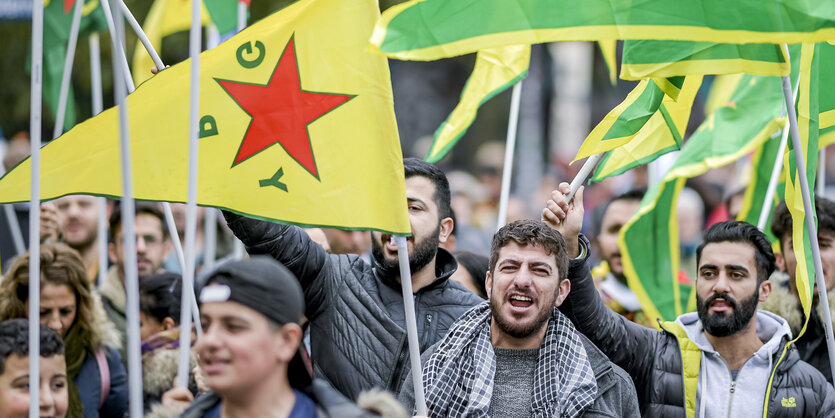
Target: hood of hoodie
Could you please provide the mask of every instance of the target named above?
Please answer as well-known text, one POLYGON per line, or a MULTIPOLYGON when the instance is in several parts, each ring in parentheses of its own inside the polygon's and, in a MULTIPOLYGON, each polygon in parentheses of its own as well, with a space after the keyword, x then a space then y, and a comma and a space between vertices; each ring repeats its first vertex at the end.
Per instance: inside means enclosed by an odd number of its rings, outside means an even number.
POLYGON ((771 373, 775 366, 776 359, 787 340, 791 339, 791 331, 787 322, 782 318, 769 312, 758 310, 756 314, 756 332, 763 344, 743 365, 739 370, 736 379, 732 378, 731 371, 725 361, 713 347, 706 337, 702 323, 695 311, 682 315, 675 321, 685 330, 688 338, 696 344, 701 351, 696 406, 696 417, 750 416, 754 414, 761 414, 771 373))

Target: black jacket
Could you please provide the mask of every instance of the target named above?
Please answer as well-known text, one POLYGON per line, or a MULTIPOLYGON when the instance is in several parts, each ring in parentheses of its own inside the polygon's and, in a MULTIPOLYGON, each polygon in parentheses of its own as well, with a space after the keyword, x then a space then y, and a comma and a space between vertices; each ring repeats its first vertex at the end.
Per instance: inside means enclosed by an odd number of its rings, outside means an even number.
MULTIPOLYGON (((326 384, 322 381, 314 379, 313 384, 302 391, 313 400, 316 406, 316 418, 368 418, 377 417, 379 416, 358 407, 326 384)), ((180 416, 180 418, 201 418, 221 401, 220 397, 213 392, 206 392, 198 397, 180 416)))
MULTIPOLYGON (((255 220, 224 212, 227 222, 236 236, 242 240, 250 254, 268 254, 281 262, 297 276, 304 291, 307 317, 310 322, 311 350, 315 376, 322 378, 350 399, 356 399, 360 392, 375 387, 398 393, 409 366, 408 350, 405 326, 405 316, 401 286, 395 277, 381 276, 378 270, 355 255, 327 254, 321 246, 312 241, 304 231, 297 227, 255 220)), ((414 299, 421 353, 442 337, 453 322, 468 309, 483 300, 448 277, 457 269, 457 263, 449 252, 439 247, 436 259, 436 281, 414 293, 414 299)))
MULTIPOLYGON (((631 322, 607 308, 601 300, 595 288, 588 265, 588 250, 586 256, 583 260, 572 260, 569 270, 572 291, 559 309, 571 319, 578 331, 584 334, 607 355, 613 362, 626 370, 634 381, 642 414, 646 417, 686 417, 683 350, 692 352, 692 348, 681 349, 675 330, 658 331, 631 322)), ((776 370, 771 386, 767 417, 835 417, 835 392, 820 373, 804 362, 800 361, 797 351, 792 345, 783 358, 775 358, 776 370)), ((580 242, 588 249, 588 240, 581 235, 580 242)), ((698 367, 698 357, 690 358, 698 367)), ((688 400, 695 402, 695 394, 688 400)))

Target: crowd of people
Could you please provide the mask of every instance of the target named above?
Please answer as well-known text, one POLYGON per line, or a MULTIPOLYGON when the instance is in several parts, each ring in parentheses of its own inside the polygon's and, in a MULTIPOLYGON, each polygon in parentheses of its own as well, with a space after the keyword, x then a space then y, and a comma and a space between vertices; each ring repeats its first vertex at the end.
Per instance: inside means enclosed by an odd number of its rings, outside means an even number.
MULTIPOLYGON (((752 225, 720 216, 691 194, 679 219, 694 217, 700 228, 682 228, 682 267, 677 279, 694 287, 697 309, 668 322, 648 317, 626 279, 617 240, 620 231, 637 210, 646 190, 632 185, 607 196, 580 188, 568 202, 569 184, 549 182, 534 215, 520 201, 507 224, 497 231, 488 207, 474 208, 474 195, 492 196, 490 172, 480 172, 483 181, 461 173, 450 173, 416 158, 404 159, 406 193, 412 234, 407 240, 422 380, 413 379, 397 249, 388 233, 321 228, 308 229, 225 213, 217 230, 242 242, 249 257, 223 260, 199 271, 195 290, 203 333, 179 328, 182 284, 171 242, 160 204, 137 202, 135 219, 144 413, 149 417, 409 417, 425 410, 429 417, 592 417, 716 417, 720 416, 835 417, 835 398, 825 336, 822 302, 816 298, 804 334, 797 340, 805 321, 796 286, 791 217, 784 203, 775 209, 770 227, 777 244, 752 225), (180 332, 193 333, 187 388, 177 386, 180 332), (416 392, 425 394, 425 409, 416 403, 416 392)), ((120 211, 109 204, 108 247, 109 267, 101 278, 97 251, 99 206, 92 196, 67 196, 42 204, 40 260, 40 381, 41 417, 123 417, 128 413, 125 259, 120 211)), ((28 308, 29 252, 7 260, 0 288, 0 417, 28 417, 28 308)), ((827 290, 835 287, 835 203, 817 195, 818 234, 827 290)))

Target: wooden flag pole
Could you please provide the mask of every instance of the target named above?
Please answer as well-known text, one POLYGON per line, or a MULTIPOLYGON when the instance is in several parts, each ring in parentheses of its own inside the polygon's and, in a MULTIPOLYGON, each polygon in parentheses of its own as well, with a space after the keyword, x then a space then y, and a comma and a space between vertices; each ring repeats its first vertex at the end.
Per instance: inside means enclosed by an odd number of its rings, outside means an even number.
MULTIPOLYGON (((29 240, 30 245, 29 260, 29 277, 40 277, 40 156, 42 105, 43 41, 43 0, 32 0, 32 47, 30 89, 30 126, 31 178, 29 224, 29 240)), ((40 280, 29 280, 28 287, 29 354, 29 376, 40 376, 39 364, 40 356, 32 353, 40 353, 40 280)), ((40 417, 39 397, 40 384, 29 384, 29 418, 36 418, 40 417)))
POLYGON ((510 185, 513 168, 513 163, 517 133, 521 95, 522 79, 513 88, 509 116, 505 155, 502 177, 501 191, 497 221, 497 230, 506 224, 507 220, 507 212, 510 190, 510 185))
POLYGON ((177 381, 177 386, 181 388, 188 388, 190 367, 191 335, 191 306, 194 295, 195 251, 197 186, 199 147, 198 137, 199 131, 200 77, 200 56, 202 44, 202 27, 200 17, 202 2, 198 1, 192 1, 192 13, 190 33, 189 38, 191 67, 189 130, 189 146, 187 199, 185 237, 185 255, 186 267, 182 275, 182 287, 179 350, 179 359, 177 381))
MULTIPOLYGON (((791 82, 789 76, 782 76, 782 83, 783 93, 789 119, 793 146, 795 151, 795 158, 804 207, 807 214, 813 213, 814 209, 811 199, 809 187, 805 169, 805 164, 795 108, 795 103, 792 93, 791 82)), ((819 243, 817 237, 816 227, 813 222, 806 221, 806 224, 811 246, 815 270, 815 278, 818 290, 819 304, 823 311, 823 319, 831 318, 827 295, 827 291, 822 268, 819 243)), ((830 365, 833 377, 835 374, 835 338, 833 338, 833 329, 831 320, 823 320, 830 365)), ((788 47, 784 46, 787 53, 788 47)))
POLYGON ((70 84, 70 80, 76 49, 84 0, 75 0, 75 4, 65 59, 59 95, 58 108, 56 113, 55 124, 52 138, 54 139, 60 136, 63 132, 63 127, 64 123, 70 84))
POLYGON ((427 410, 423 385, 422 370, 420 359, 419 339, 418 339, 410 267, 407 243, 407 238, 404 236, 392 236, 391 240, 397 245, 400 271, 401 285, 404 304, 408 342, 411 364, 412 377, 414 386, 415 404, 417 415, 422 416, 427 416, 427 410))

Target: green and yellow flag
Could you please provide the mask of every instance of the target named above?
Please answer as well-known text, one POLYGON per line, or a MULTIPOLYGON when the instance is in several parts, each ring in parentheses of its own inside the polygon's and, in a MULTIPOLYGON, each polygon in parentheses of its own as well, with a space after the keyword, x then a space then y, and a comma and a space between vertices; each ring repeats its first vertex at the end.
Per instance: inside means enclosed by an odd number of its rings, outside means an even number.
POLYGON ((795 338, 799 338, 805 331, 811 311, 815 276, 815 270, 810 238, 807 229, 807 222, 813 222, 816 231, 817 221, 814 204, 810 207, 811 213, 806 212, 802 199, 799 170, 805 170, 810 194, 813 194, 817 169, 819 124, 820 111, 819 98, 820 74, 833 69, 819 67, 819 46, 814 44, 803 44, 801 49, 799 90, 796 104, 801 151, 794 147, 793 141, 789 141, 789 152, 784 155, 784 165, 786 169, 785 200, 792 219, 792 246, 797 261, 796 274, 796 286, 806 320, 803 327, 795 338), (805 167, 801 167, 796 164, 795 153, 802 151, 805 167))
POLYGON ((488 100, 520 81, 527 75, 530 59, 531 50, 530 45, 514 45, 486 50, 478 51, 473 71, 465 86, 458 104, 449 116, 435 132, 434 140, 426 157, 426 161, 434 163, 442 159, 465 133, 475 119, 479 107, 488 100))
MULTIPOLYGON (((221 36, 229 34, 233 32, 237 29, 238 11, 238 6, 239 0, 208 0, 203 0, 204 5, 213 23, 221 36)), ((240 0, 247 5, 247 15, 250 2, 249 0, 240 0)))
POLYGON ((722 43, 731 39, 738 44, 820 42, 835 39, 835 1, 798 2, 793 0, 739 0, 732 2, 721 0, 649 0, 638 2, 623 0, 472 0, 466 2, 443 0, 412 0, 387 9, 376 26, 371 42, 386 55, 400 59, 431 60, 470 53, 498 46, 563 41, 589 41, 619 39, 673 40, 722 43))
MULTIPOLYGON (((61 85, 73 17, 73 9, 76 0, 44 0, 43 64, 43 96, 53 115, 57 115, 61 85)), ((87 0, 82 7, 82 16, 79 28, 79 39, 84 36, 102 30, 106 27, 104 16, 99 0, 87 0)), ((76 109, 72 84, 69 84, 63 130, 69 130, 76 122, 76 109)))
MULTIPOLYGON (((302 0, 264 19, 219 46, 201 54, 200 89, 200 146, 197 200, 202 205, 228 209, 244 215, 302 225, 332 226, 349 229, 373 229, 398 234, 410 234, 401 151, 394 115, 390 77, 386 58, 367 49, 368 38, 379 13, 375 0, 302 0)), ((127 97, 135 199, 177 202, 186 202, 190 73, 187 61, 160 72, 127 97)), ((78 126, 43 148, 41 155, 42 174, 41 199, 77 193, 117 197, 122 195, 119 137, 118 108, 112 108, 78 126)), ((31 163, 28 159, 0 179, 0 203, 28 201, 31 163)))
POLYGON ((819 141, 819 147, 822 148, 835 143, 835 69, 835 45, 828 43, 821 43, 818 47, 819 68, 828 70, 819 72, 819 104, 820 108, 819 125, 820 132, 819 141))
MULTIPOLYGON (((664 95, 659 106, 642 124, 633 124, 633 128, 638 130, 631 132, 629 141, 622 141, 623 145, 607 151, 595 169, 590 181, 597 182, 607 177, 621 174, 635 167, 649 163, 665 153, 680 149, 687 127, 693 102, 702 82, 702 76, 688 76, 684 81, 677 101, 668 95, 664 95)), ((636 90, 644 84, 649 88, 654 85, 657 95, 660 88, 654 80, 645 80, 640 83, 636 90)), ((619 115, 612 127, 616 126, 629 117, 625 110, 619 115)), ((589 134, 589 138, 597 138, 605 120, 589 134)), ((590 150, 590 156, 597 150, 606 150, 608 143, 606 146, 590 150)), ((620 106, 609 114, 616 114, 620 106)), ((636 100, 630 107, 641 102, 636 100)), ((610 140, 604 138, 601 142, 605 143, 610 140)), ((650 109, 640 112, 646 114, 650 109)), ((629 96, 624 103, 630 100, 629 96)), ((613 132, 610 127, 608 132, 613 132)))
POLYGON ((627 80, 639 80, 649 77, 672 77, 693 74, 723 74, 744 73, 767 76, 783 76, 789 74, 790 68, 782 47, 772 44, 724 44, 708 42, 640 40, 626 40, 624 46, 620 78, 627 80))
MULTIPOLYGON (((709 116, 683 146, 677 160, 661 181, 649 189, 636 214, 622 230, 618 243, 623 256, 624 270, 628 285, 639 296, 644 312, 651 318, 674 319, 684 311, 684 301, 688 300, 690 290, 680 287, 678 280, 679 260, 679 240, 676 211, 679 192, 687 179, 737 160, 761 146, 781 125, 782 120, 769 115, 760 116, 761 120, 752 120, 750 116, 756 113, 741 107, 758 105, 741 99, 737 102, 728 103, 709 116), (757 129, 747 131, 749 125, 758 125, 757 129)), ((762 90, 769 90, 774 84, 762 83, 763 79, 774 80, 778 88, 773 89, 778 95, 780 79, 775 77, 764 78, 760 77, 741 84, 734 97, 744 98, 748 94, 755 94, 762 90)))
MULTIPOLYGON (((189 29, 191 24, 191 0, 155 0, 146 17, 143 25, 143 29, 156 52, 161 53, 162 39, 171 34, 189 29)), ((141 42, 137 39, 132 64, 132 72, 134 81, 137 86, 152 76, 151 69, 155 64, 141 42)), ((206 25, 211 20, 204 5, 201 12, 201 25, 206 25)))

